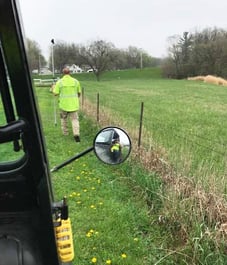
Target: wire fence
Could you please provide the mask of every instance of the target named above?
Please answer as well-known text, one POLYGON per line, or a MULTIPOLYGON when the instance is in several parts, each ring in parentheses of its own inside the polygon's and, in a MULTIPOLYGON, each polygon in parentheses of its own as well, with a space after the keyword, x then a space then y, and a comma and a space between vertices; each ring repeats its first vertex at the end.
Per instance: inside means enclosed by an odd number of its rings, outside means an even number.
MULTIPOLYGON (((171 134, 170 129, 165 122, 152 116, 152 119, 144 115, 145 107, 144 102, 141 102, 140 108, 138 108, 138 113, 139 119, 137 125, 130 128, 130 124, 125 125, 130 129, 128 131, 132 132, 133 136, 136 138, 134 142, 140 148, 145 147, 149 153, 159 150, 160 156, 164 156, 164 160, 169 160, 172 166, 175 170, 185 174, 205 176, 210 175, 216 175, 216 177, 223 178, 227 172, 227 157, 226 152, 227 142, 223 140, 221 142, 217 139, 211 139, 206 136, 202 136, 192 132, 178 133, 177 124, 175 128, 171 128, 171 134)), ((93 109, 93 116, 95 115, 97 123, 103 124, 104 120, 106 120, 105 113, 106 112, 105 107, 100 105, 100 96, 97 92, 95 105, 96 114, 93 109)), ((82 108, 85 108, 85 96, 83 90, 82 95, 82 108)), ((114 123, 114 121, 107 121, 109 122, 114 123)))

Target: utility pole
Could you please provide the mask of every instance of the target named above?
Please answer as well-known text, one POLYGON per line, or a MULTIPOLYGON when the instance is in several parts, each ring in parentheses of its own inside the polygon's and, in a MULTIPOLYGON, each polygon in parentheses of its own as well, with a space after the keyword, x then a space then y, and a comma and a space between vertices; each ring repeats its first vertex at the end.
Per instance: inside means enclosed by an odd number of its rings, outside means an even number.
MULTIPOLYGON (((54 43, 55 45, 54 39, 51 40, 52 46, 52 67, 53 81, 53 85, 54 87, 55 78, 55 74, 54 59, 54 43)), ((54 123, 56 127, 57 124, 57 116, 56 101, 54 96, 54 123)))
POLYGON ((55 45, 54 39, 51 40, 52 46, 52 68, 53 80, 55 76, 54 58, 54 43, 55 45))

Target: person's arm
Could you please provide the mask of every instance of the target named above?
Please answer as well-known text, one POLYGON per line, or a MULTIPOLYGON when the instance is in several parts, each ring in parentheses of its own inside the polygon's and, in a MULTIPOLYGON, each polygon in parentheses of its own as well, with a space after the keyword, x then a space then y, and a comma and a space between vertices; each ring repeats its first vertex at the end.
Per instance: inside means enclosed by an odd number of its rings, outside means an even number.
POLYGON ((58 82, 54 85, 53 84, 53 88, 52 91, 55 96, 59 95, 60 90, 59 87, 59 82, 58 82))
POLYGON ((79 80, 78 82, 77 91, 78 97, 80 97, 81 93, 81 86, 79 80))

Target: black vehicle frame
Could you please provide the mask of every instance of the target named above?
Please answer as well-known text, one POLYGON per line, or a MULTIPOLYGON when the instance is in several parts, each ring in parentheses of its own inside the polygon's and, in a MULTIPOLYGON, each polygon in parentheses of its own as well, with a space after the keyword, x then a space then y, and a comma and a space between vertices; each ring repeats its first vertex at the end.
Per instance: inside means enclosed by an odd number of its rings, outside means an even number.
POLYGON ((57 265, 61 264, 56 246, 56 241, 53 218, 54 200, 51 184, 46 151, 40 118, 29 72, 29 68, 26 56, 22 25, 17 1, 13 0, 0 0, 0 96, 3 107, 0 116, 2 120, 0 128, 0 147, 6 143, 12 143, 12 152, 23 152, 20 158, 14 160, 0 163, 0 265, 57 265))
MULTIPOLYGON (((98 158, 103 162, 107 162, 105 157, 99 155, 96 148, 99 139, 108 131, 110 132, 109 146, 114 136, 114 132, 121 129, 113 127, 102 129, 95 137, 93 146, 56 166, 50 170, 49 164, 40 117, 25 50, 24 39, 18 4, 16 0, 0 0, 0 265, 49 265, 72 264, 74 255, 72 234, 66 198, 55 203, 50 173, 56 171, 90 152, 94 150, 98 158)), ((123 162, 128 156, 131 150, 131 141, 127 134, 122 129, 121 133, 127 140, 127 150, 123 162)))

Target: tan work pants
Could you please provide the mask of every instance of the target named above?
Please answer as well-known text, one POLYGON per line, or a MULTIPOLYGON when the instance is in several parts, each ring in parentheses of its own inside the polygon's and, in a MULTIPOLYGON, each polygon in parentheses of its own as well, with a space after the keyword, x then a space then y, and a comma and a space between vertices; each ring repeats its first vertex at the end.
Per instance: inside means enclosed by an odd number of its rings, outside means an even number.
POLYGON ((67 119, 69 116, 71 121, 73 134, 74 136, 78 135, 78 136, 80 135, 79 126, 79 120, 78 113, 77 111, 69 112, 61 110, 60 109, 60 113, 61 127, 63 135, 68 135, 68 121, 67 119))

